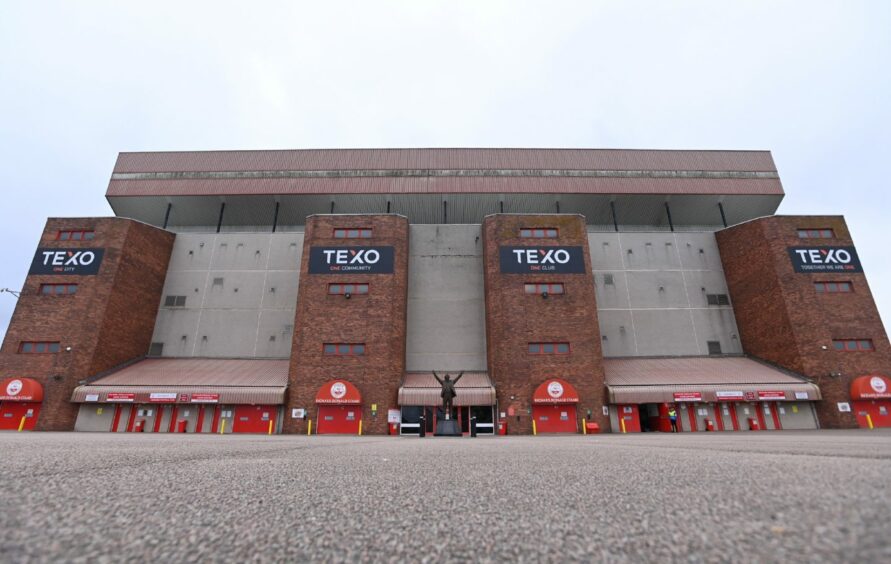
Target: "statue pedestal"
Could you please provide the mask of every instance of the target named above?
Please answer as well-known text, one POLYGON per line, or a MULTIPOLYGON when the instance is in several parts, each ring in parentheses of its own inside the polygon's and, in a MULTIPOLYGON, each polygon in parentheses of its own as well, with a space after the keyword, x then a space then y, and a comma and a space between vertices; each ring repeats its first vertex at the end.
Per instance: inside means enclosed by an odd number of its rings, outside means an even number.
POLYGON ((450 436, 459 437, 462 435, 460 426, 457 420, 437 420, 434 436, 450 436))

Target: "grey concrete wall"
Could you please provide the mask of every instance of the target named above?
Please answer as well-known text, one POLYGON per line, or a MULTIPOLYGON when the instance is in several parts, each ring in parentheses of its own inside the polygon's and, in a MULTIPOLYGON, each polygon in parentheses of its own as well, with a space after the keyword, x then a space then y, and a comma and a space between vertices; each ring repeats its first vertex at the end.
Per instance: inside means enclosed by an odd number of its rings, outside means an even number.
POLYGON ((483 371, 487 369, 486 352, 483 262, 480 225, 410 225, 407 324, 407 371, 451 371, 466 370, 483 371))
POLYGON ((200 357, 288 358, 290 354, 303 242, 303 232, 283 233, 179 233, 175 241, 152 341, 164 344, 162 357, 200 357), (164 298, 169 295, 187 296, 184 307, 166 307, 164 298))
POLYGON ((690 233, 653 232, 628 233, 589 232, 588 236, 598 303, 598 313, 605 357, 644 356, 691 356, 708 354, 707 341, 719 341, 724 354, 742 354, 742 349, 732 306, 708 306, 706 294, 728 294, 726 282, 715 238, 712 232, 690 233), (606 276, 612 276, 614 284, 606 284, 606 276))

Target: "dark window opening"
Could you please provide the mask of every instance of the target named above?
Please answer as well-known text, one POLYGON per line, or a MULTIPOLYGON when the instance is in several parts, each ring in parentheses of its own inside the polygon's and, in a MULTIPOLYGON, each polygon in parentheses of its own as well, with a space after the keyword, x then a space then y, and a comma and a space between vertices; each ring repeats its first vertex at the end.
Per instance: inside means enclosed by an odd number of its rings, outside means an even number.
POLYGON ((718 341, 707 341, 708 353, 710 355, 718 355, 722 354, 721 343, 718 341))
POLYGON ((369 293, 369 285, 366 283, 357 284, 349 283, 350 284, 342 283, 330 283, 328 286, 328 294, 335 295, 343 295, 347 294, 356 295, 363 295, 369 293))
POLYGON ((333 238, 372 238, 372 228, 338 228, 334 229, 333 238))
POLYGON ((323 354, 331 356, 361 356, 365 354, 366 348, 364 343, 325 343, 323 346, 323 354))
POLYGON ((525 294, 539 294, 547 293, 551 295, 560 295, 564 294, 564 283, 527 283, 523 285, 525 294))
POLYGON ((165 307, 184 307, 186 302, 186 296, 179 296, 169 295, 165 297, 165 307))
POLYGON ((833 346, 835 350, 848 352, 865 351, 874 351, 874 346, 872 340, 868 339, 838 339, 833 341, 833 346))
POLYGON ((77 284, 64 284, 55 283, 51 284, 41 284, 40 289, 40 293, 44 295, 66 295, 75 294, 77 291, 77 284))
POLYGON ((557 238, 559 233, 558 228, 520 228, 520 238, 557 238))
POLYGON ((805 229, 797 229, 798 238, 807 239, 833 238, 835 237, 834 230, 830 228, 819 228, 815 229, 811 228, 805 229))
POLYGON ((528 343, 528 354, 543 355, 551 355, 555 354, 562 355, 570 353, 570 347, 569 343, 561 342, 556 343, 528 343))
POLYGON ((728 295, 724 294, 707 294, 707 299, 708 305, 712 305, 723 306, 729 305, 729 299, 728 295))
POLYGON ((20 353, 32 353, 36 354, 43 353, 58 353, 60 350, 60 342, 47 342, 25 341, 20 343, 19 350, 20 353))

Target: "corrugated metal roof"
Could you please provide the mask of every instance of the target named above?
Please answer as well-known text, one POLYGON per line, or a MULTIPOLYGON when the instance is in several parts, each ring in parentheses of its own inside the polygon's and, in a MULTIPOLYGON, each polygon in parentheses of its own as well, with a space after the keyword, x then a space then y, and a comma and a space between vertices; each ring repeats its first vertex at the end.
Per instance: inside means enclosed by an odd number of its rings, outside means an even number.
POLYGON ((757 393, 763 391, 783 391, 788 401, 812 401, 821 399, 820 388, 804 379, 747 357, 684 357, 680 358, 644 358, 604 359, 605 380, 608 388, 611 403, 655 403, 676 401, 673 395, 678 392, 700 392, 703 401, 710 402, 718 401, 717 392, 721 391, 757 393))
POLYGON ((628 178, 606 177, 452 177, 362 177, 340 178, 227 178, 110 180, 106 197, 160 196, 212 196, 239 195, 368 194, 527 193, 576 194, 655 194, 784 195, 779 178, 628 178))
MULTIPOLYGON (((244 387, 232 386, 180 386, 174 385, 142 386, 122 385, 108 386, 86 385, 76 387, 70 401, 77 403, 85 403, 88 395, 98 395, 98 402, 102 403, 107 402, 107 393, 131 393, 135 395, 133 403, 149 403, 151 393, 175 393, 178 397, 183 394, 219 394, 217 404, 250 404, 254 405, 269 404, 284 404, 285 387, 259 386, 244 387)), ((178 400, 171 403, 189 403, 190 397, 183 401, 178 400)))
POLYGON ((143 152, 120 152, 114 169, 114 173, 145 172, 200 172, 223 171, 415 169, 556 169, 579 170, 691 170, 714 171, 775 171, 776 167, 769 151, 638 150, 618 149, 540 149, 416 148, 412 149, 333 149, 233 151, 143 152))
MULTIPOLYGON (((431 373, 407 373, 399 390, 398 399, 399 405, 430 406, 442 405, 441 387, 431 373)), ((494 405, 496 401, 495 390, 486 372, 465 372, 456 385, 457 394, 453 402, 455 406, 484 405, 494 405)), ((445 376, 444 372, 437 374, 441 377, 445 376)), ((458 375, 450 373, 453 378, 458 375)))
POLYGON ((125 367, 90 384, 92 386, 212 386, 216 387, 287 386, 289 360, 251 359, 172 358, 151 358, 125 367))
POLYGON ((719 384, 800 383, 805 380, 747 357, 676 357, 674 358, 638 358, 604 359, 604 371, 607 385, 719 384))

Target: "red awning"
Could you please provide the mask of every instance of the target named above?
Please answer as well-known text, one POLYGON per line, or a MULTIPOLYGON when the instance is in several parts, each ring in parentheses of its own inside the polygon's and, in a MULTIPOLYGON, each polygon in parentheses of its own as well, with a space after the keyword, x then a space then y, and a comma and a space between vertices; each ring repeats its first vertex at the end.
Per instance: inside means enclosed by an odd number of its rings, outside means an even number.
POLYGON ((852 400, 871 399, 891 399, 891 379, 878 375, 866 375, 854 379, 851 384, 850 395, 852 400))
POLYGON ((40 402, 43 398, 43 388, 41 384, 35 380, 28 378, 12 378, 4 380, 0 384, 0 401, 9 401, 40 402))
POLYGON ((315 400, 317 404, 361 404, 361 395, 358 389, 348 381, 342 380, 332 380, 320 387, 315 400))
POLYGON ((550 379, 541 384, 535 391, 533 395, 533 403, 538 404, 549 403, 547 404, 579 403, 579 396, 574 386, 562 379, 550 379))

